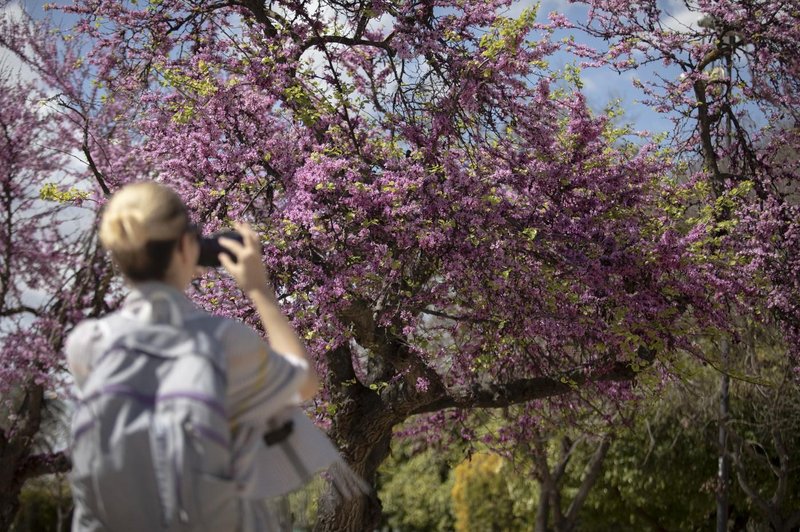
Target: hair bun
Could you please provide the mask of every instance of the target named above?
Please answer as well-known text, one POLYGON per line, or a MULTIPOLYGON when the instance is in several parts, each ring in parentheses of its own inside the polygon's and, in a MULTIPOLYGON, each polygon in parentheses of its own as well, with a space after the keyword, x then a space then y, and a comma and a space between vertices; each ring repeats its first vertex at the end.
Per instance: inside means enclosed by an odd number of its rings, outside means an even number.
POLYGON ((148 239, 147 231, 141 214, 132 210, 125 210, 116 212, 109 212, 103 218, 100 229, 100 238, 101 242, 106 249, 113 251, 131 251, 143 248, 148 239))
POLYGON ((163 280, 172 259, 175 246, 158 246, 151 248, 147 245, 151 242, 170 243, 176 244, 186 231, 188 220, 187 209, 177 193, 170 188, 152 181, 143 181, 128 184, 116 191, 104 206, 99 225, 99 238, 104 248, 109 251, 113 260, 125 276, 133 281, 156 280, 163 280))

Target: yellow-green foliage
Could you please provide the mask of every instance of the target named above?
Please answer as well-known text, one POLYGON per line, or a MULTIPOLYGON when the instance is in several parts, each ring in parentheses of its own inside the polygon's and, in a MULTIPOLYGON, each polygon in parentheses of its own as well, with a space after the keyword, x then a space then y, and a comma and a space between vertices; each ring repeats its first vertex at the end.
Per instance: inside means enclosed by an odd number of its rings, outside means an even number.
POLYGON ((175 88, 183 97, 183 102, 172 102, 169 107, 174 112, 173 121, 180 124, 186 124, 194 118, 196 101, 213 96, 218 90, 216 78, 216 72, 210 65, 203 61, 198 61, 197 70, 194 76, 187 75, 175 68, 170 68, 164 65, 156 65, 155 69, 161 76, 161 86, 175 88))
POLYGON ((67 190, 60 190, 57 185, 53 183, 46 183, 41 189, 39 195, 40 199, 48 201, 53 201, 61 203, 84 200, 88 198, 89 194, 86 192, 73 187, 67 190))
POLYGON ((537 15, 537 7, 531 7, 526 9, 516 18, 511 18, 499 17, 492 27, 490 31, 483 35, 480 41, 481 55, 488 59, 494 59, 501 54, 506 52, 513 53, 518 50, 537 15))
POLYGON ((515 472, 512 464, 497 454, 486 452, 481 452, 464 461, 455 468, 452 492, 452 507, 455 518, 455 530, 459 532, 470 532, 526 530, 530 528, 535 518, 535 504, 537 490, 533 481, 525 475, 515 472))
POLYGON ((382 467, 380 497, 382 501, 385 523, 393 530, 428 532, 453 530, 453 519, 450 509, 450 493, 453 484, 453 480, 449 465, 441 453, 429 450, 414 455, 407 459, 390 457, 382 467))

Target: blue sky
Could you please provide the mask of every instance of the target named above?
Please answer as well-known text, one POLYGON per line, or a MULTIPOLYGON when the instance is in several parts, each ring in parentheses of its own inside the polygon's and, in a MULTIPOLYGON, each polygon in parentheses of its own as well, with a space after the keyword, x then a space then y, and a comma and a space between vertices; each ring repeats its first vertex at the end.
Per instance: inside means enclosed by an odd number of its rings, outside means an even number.
MULTIPOLYGON (((590 105, 598 112, 615 100, 620 100, 625 114, 621 121, 632 124, 634 130, 654 133, 673 130, 674 126, 668 116, 655 111, 641 102, 644 96, 641 91, 632 85, 635 78, 645 82, 656 73, 667 77, 680 75, 680 71, 657 64, 621 74, 607 68, 583 69, 582 74, 584 92, 590 105)), ((586 21, 588 9, 585 5, 572 3, 567 0, 541 0, 539 11, 539 19, 545 21, 549 13, 555 11, 563 14, 573 22, 586 21)), ((688 10, 682 0, 659 0, 659 5, 663 10, 671 15, 665 19, 665 25, 678 29, 696 24, 698 15, 688 10)), ((577 30, 557 34, 558 38, 572 35, 577 42, 587 44, 601 50, 606 46, 601 40, 592 38, 577 30)), ((552 57, 550 64, 552 68, 561 69, 567 64, 581 62, 566 52, 559 52, 552 57)), ((516 14, 538 2, 531 0, 522 0, 513 4, 511 14, 516 14)))
MULTIPOLYGON (((631 84, 635 76, 645 81, 653 74, 655 66, 651 68, 620 74, 608 69, 601 68, 584 70, 582 75, 585 93, 590 104, 595 110, 600 111, 610 102, 617 99, 621 100, 625 115, 621 120, 632 125, 635 130, 646 130, 651 132, 672 131, 673 125, 667 116, 655 112, 640 102, 643 94, 631 84)), ((577 21, 585 20, 587 10, 585 6, 572 3, 567 0, 540 0, 539 17, 543 21, 551 11, 563 12, 570 20, 577 21)), ((681 0, 660 0, 659 4, 674 15, 669 21, 677 26, 682 24, 691 25, 696 22, 697 15, 688 11, 681 0)), ((21 5, 36 18, 44 16, 43 6, 46 2, 42 0, 17 0, 5 9, 16 10, 21 5)), ((552 68, 561 69, 567 64, 577 62, 574 57, 564 52, 560 52, 551 57, 550 62, 552 68)), ((537 3, 533 0, 520 0, 513 3, 507 14, 515 17, 525 9, 537 3)), ((575 40, 602 48, 603 43, 592 39, 580 32, 574 31, 575 40)), ((71 22, 69 17, 57 12, 49 12, 55 21, 65 26, 71 22)), ((15 65, 15 60, 0 52, 0 63, 15 65)), ((70 3, 64 0, 57 0, 59 4, 70 3)), ((568 32, 562 32, 558 37, 567 36, 568 32)))

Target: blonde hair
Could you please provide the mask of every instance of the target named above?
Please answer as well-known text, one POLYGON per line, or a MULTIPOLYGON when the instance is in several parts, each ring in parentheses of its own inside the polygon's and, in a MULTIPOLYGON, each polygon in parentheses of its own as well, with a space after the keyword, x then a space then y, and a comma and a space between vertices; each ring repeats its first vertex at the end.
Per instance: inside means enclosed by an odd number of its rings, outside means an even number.
POLYGON ((100 222, 99 237, 104 248, 111 252, 113 258, 124 274, 135 280, 162 279, 169 263, 174 245, 186 230, 189 221, 186 208, 179 196, 170 188, 154 182, 138 182, 126 186, 115 193, 106 205, 100 222))

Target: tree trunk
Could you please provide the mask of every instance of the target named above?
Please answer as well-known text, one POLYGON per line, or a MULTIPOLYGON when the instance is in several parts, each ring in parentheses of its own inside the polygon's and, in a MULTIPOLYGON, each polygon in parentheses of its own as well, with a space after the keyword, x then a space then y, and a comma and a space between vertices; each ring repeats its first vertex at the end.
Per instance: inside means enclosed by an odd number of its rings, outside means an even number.
MULTIPOLYGON (((329 353, 327 378, 332 402, 338 406, 328 435, 337 445, 342 455, 355 473, 359 475, 371 486, 376 486, 376 474, 379 466, 389 454, 393 426, 404 419, 407 415, 397 413, 386 403, 378 392, 359 383, 353 369, 350 351, 345 345, 329 353)), ((381 516, 381 504, 375 492, 349 500, 343 500, 329 486, 329 491, 321 498, 315 527, 316 531, 343 531, 361 532, 373 530, 378 526, 381 516)))
POLYGON ((377 529, 381 516, 381 503, 374 494, 340 502, 328 494, 320 500, 319 512, 314 531, 370 531, 377 529))
MULTIPOLYGON (((729 377, 727 373, 723 373, 721 377, 719 404, 718 429, 718 455, 717 492, 716 497, 717 509, 716 532, 726 532, 728 528, 729 506, 728 495, 729 489, 730 467, 728 455, 728 441, 727 426, 730 415, 729 382, 729 377)), ((729 344, 727 339, 722 339, 721 351, 723 371, 727 372, 729 344)))
POLYGON ((14 439, 10 441, 0 436, 0 531, 9 530, 19 509, 19 496, 22 488, 27 480, 48 474, 64 473, 70 469, 71 465, 69 459, 64 452, 39 454, 31 454, 32 448, 28 439, 14 439))
POLYGON ((19 507, 19 494, 26 478, 26 462, 32 451, 34 437, 39 432, 44 401, 43 387, 34 385, 26 390, 18 409, 18 420, 7 433, 0 429, 0 530, 8 530, 12 524, 19 507))
POLYGON ((19 496, 22 485, 13 475, 13 471, 18 463, 16 459, 7 456, 4 452, 0 457, 0 530, 9 530, 19 508, 19 496))
POLYGON ((597 480, 601 471, 602 466, 611 444, 611 435, 604 436, 599 445, 585 469, 585 473, 578 492, 574 497, 567 512, 566 521, 566 530, 571 532, 577 530, 578 522, 578 515, 590 492, 597 480))
MULTIPOLYGON (((348 428, 343 427, 341 418, 335 432, 342 437, 337 438, 343 455, 354 471, 372 486, 376 486, 376 476, 378 468, 390 452, 391 432, 394 421, 390 416, 371 407, 355 409, 352 416, 348 416, 348 428)), ((331 489, 321 498, 315 531, 343 531, 362 532, 376 529, 381 519, 382 508, 376 492, 352 499, 344 500, 331 489)))
POLYGON ((549 493, 545 487, 544 483, 540 480, 540 491, 535 520, 535 532, 547 532, 547 528, 549 515, 549 493))

